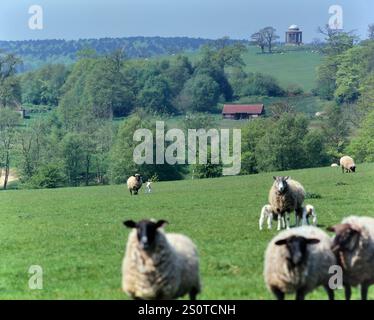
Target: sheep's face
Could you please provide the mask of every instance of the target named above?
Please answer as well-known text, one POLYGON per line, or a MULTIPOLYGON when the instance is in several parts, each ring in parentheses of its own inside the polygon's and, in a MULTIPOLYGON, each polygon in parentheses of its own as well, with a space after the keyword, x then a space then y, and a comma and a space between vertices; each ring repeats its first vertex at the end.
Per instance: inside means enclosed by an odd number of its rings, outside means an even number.
POLYGON ((281 194, 283 194, 287 189, 288 185, 287 181, 289 178, 288 176, 286 177, 279 176, 277 177, 274 176, 273 178, 275 181, 274 183, 277 191, 281 194))
POLYGON ((350 169, 352 172, 355 172, 356 168, 355 166, 351 166, 350 169))
POLYGON ((136 223, 132 219, 124 222, 124 226, 131 228, 137 228, 137 237, 140 248, 144 250, 152 250, 154 246, 157 233, 159 228, 168 223, 164 220, 160 220, 156 222, 149 220, 142 220, 136 223))
POLYGON ((333 252, 345 251, 350 252, 354 250, 357 246, 360 240, 361 230, 357 227, 351 224, 346 223, 344 224, 340 224, 327 228, 328 231, 335 232, 336 235, 333 241, 332 248, 333 252))
POLYGON ((317 239, 311 239, 300 236, 292 236, 285 239, 278 240, 275 244, 279 246, 286 245, 289 255, 287 259, 289 263, 293 266, 297 266, 301 265, 306 261, 307 255, 307 245, 317 244, 321 241, 317 239))
POLYGON ((138 182, 140 181, 141 177, 139 174, 135 174, 135 177, 138 182))

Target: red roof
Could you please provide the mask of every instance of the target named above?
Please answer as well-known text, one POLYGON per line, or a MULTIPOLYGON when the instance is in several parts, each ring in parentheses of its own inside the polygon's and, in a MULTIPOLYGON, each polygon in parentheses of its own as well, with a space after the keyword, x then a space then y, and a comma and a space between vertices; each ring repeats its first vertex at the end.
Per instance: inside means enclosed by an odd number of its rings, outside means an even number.
POLYGON ((263 113, 264 108, 264 104, 247 105, 241 104, 225 104, 222 113, 225 114, 233 114, 240 113, 253 114, 257 114, 259 115, 263 113))

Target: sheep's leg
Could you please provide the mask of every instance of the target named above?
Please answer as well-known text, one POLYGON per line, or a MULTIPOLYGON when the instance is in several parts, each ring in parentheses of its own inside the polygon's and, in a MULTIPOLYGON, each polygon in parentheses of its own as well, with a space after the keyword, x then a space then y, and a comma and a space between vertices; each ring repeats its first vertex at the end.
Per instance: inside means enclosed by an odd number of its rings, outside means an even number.
POLYGON ((281 229, 281 224, 282 216, 280 215, 278 215, 278 223, 277 230, 280 231, 281 229))
POLYGON ((346 300, 350 300, 351 298, 351 286, 349 285, 344 285, 345 289, 345 298, 346 300))
POLYGON ((129 189, 130 194, 132 197, 132 191, 133 190, 129 189))
POLYGON ((305 300, 305 294, 306 296, 305 290, 301 289, 299 289, 298 291, 297 289, 296 296, 296 300, 305 300))
POLYGON ((307 225, 309 224, 306 210, 304 209, 303 208, 302 215, 302 225, 307 225))
POLYGON ((271 287, 271 290, 272 292, 275 296, 277 300, 284 300, 285 296, 284 292, 283 292, 276 287, 271 287))
POLYGON ((267 220, 268 226, 269 231, 271 228, 272 230, 272 225, 273 215, 271 212, 268 217, 268 222, 267 220))
POLYGON ((329 301, 330 300, 334 300, 334 291, 330 288, 328 284, 323 286, 325 287, 324 288, 328 296, 329 301))
POLYGON ((189 293, 189 296, 190 300, 194 301, 194 299, 195 301, 198 293, 198 289, 197 291, 194 287, 189 293))
POLYGON ((313 218, 312 222, 313 220, 313 225, 316 226, 317 226, 317 216, 315 215, 314 214, 313 218))
POLYGON ((286 221, 286 228, 287 230, 290 229, 290 214, 288 213, 287 212, 285 217, 286 221))
POLYGON ((261 215, 259 221, 259 229, 261 232, 263 224, 265 216, 264 218, 264 212, 261 212, 261 215))
POLYGON ((362 285, 361 283, 361 300, 367 300, 368 291, 369 285, 367 283, 363 283, 362 285))

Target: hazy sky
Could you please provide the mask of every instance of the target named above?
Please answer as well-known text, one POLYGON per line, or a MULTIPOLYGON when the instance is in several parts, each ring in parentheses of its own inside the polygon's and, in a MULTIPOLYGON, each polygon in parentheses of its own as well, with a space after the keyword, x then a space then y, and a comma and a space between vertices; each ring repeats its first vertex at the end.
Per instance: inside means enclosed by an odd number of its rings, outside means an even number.
POLYGON ((218 38, 227 35, 233 38, 247 38, 259 28, 269 25, 274 26, 283 40, 285 30, 291 24, 298 24, 304 32, 304 40, 309 41, 318 36, 316 32, 317 26, 326 24, 330 17, 328 10, 331 5, 337 4, 342 6, 344 15, 344 29, 349 30, 356 29, 362 37, 366 36, 367 25, 374 22, 374 0, 369 0, 104 0, 0 0, 0 40, 10 40, 60 38, 70 39, 87 38, 138 36, 183 36, 213 38, 218 38), (28 10, 31 5, 41 5, 44 11, 44 30, 30 30, 28 26, 29 15, 28 10))

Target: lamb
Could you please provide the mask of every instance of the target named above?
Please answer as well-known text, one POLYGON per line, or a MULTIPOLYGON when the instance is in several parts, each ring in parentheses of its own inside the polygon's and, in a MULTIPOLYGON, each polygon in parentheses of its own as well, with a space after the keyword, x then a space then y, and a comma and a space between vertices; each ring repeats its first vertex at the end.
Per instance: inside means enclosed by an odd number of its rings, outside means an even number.
POLYGON ((340 165, 342 169, 342 172, 345 173, 345 172, 348 173, 352 172, 354 173, 356 169, 356 166, 353 159, 349 156, 343 156, 340 160, 340 165))
POLYGON ((278 300, 283 300, 286 294, 291 294, 296 293, 296 300, 304 300, 306 295, 318 287, 322 285, 325 289, 330 300, 334 300, 334 292, 329 286, 329 280, 330 276, 329 271, 330 267, 336 264, 336 259, 331 249, 331 245, 332 241, 327 234, 320 229, 313 226, 303 226, 280 232, 276 237, 272 239, 268 246, 265 254, 264 275, 265 282, 269 291, 273 293, 278 300))
POLYGON ((305 205, 303 209, 303 213, 302 224, 305 225, 309 225, 309 218, 312 217, 312 224, 315 226, 317 226, 317 215, 315 209, 312 205, 308 204, 306 205, 305 205))
POLYGON ((135 175, 128 178, 127 182, 127 186, 129 190, 131 195, 132 195, 134 191, 134 195, 137 195, 139 190, 142 186, 142 179, 140 175, 139 174, 135 174, 135 175))
MULTIPOLYGON (((265 220, 267 220, 267 224, 269 231, 272 227, 273 214, 271 205, 267 204, 268 205, 264 205, 261 211, 259 222, 259 230, 263 230, 263 224, 265 220)), ((278 231, 281 230, 281 225, 282 223, 282 228, 285 228, 285 220, 279 216, 278 217, 278 225, 277 229, 278 231)))
POLYGON ((298 182, 287 177, 273 177, 274 181, 275 180, 269 192, 269 202, 272 208, 272 212, 278 215, 282 219, 286 218, 286 228, 289 229, 289 222, 290 218, 289 215, 291 211, 295 210, 296 216, 296 225, 298 225, 299 221, 302 217, 303 209, 302 205, 305 197, 305 191, 302 185, 298 182))
POLYGON ((330 167, 337 168, 340 166, 338 164, 334 163, 330 165, 332 166, 330 167))
POLYGON ((125 226, 133 229, 129 235, 125 255, 122 266, 122 289, 131 297, 135 299, 151 300, 174 299, 189 294, 190 300, 195 300, 197 295, 201 291, 201 287, 199 273, 199 260, 195 244, 187 237, 181 234, 167 234, 163 231, 162 227, 168 223, 164 220, 160 220, 156 222, 152 220, 142 220, 137 223, 131 220, 123 222, 125 226))
POLYGON ((345 296, 348 301, 351 297, 351 287, 361 285, 361 299, 366 301, 368 293, 369 286, 374 283, 374 219, 369 217, 363 217, 351 216, 344 219, 341 223, 326 229, 335 233, 332 249, 336 255, 339 263, 343 270, 343 284, 345 288, 345 296))
POLYGON ((262 230, 263 228, 263 224, 266 218, 267 222, 268 229, 272 229, 272 218, 273 214, 271 210, 271 206, 267 204, 263 206, 261 212, 259 222, 259 230, 262 230))

